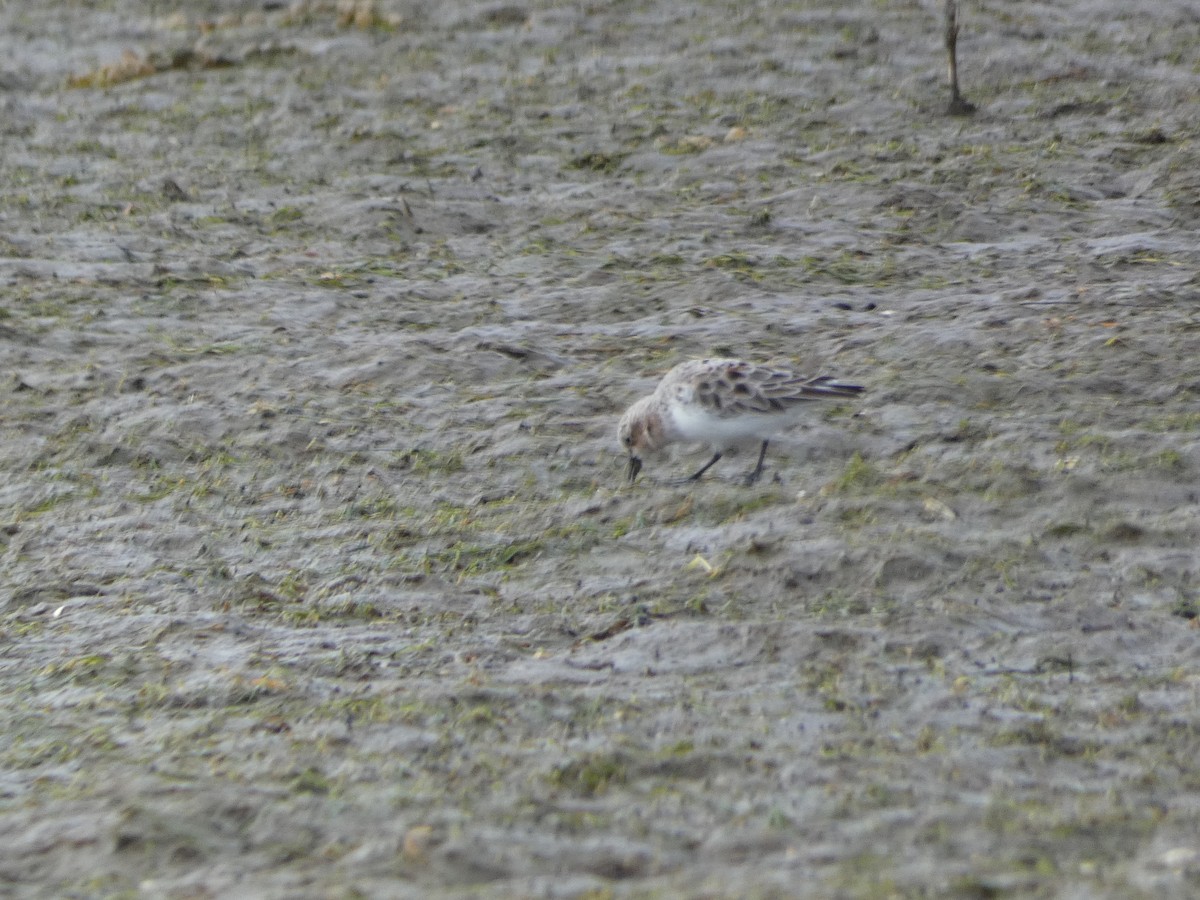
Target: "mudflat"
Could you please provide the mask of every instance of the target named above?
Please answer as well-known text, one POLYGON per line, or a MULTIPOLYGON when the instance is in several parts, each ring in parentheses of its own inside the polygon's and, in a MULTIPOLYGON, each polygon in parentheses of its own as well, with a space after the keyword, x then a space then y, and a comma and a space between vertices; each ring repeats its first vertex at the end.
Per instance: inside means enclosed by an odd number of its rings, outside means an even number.
POLYGON ((191 3, 0 4, 0 380, 0 895, 16 897, 1194 897, 1200 890, 1200 278, 1200 17, 1191 1, 963 4, 959 73, 974 116, 949 116, 940 3, 191 3), (862 400, 824 406, 773 446, 760 484, 741 484, 753 457, 724 460, 696 485, 674 484, 706 458, 683 447, 626 485, 616 420, 674 364, 705 355, 778 362, 866 386, 862 400))

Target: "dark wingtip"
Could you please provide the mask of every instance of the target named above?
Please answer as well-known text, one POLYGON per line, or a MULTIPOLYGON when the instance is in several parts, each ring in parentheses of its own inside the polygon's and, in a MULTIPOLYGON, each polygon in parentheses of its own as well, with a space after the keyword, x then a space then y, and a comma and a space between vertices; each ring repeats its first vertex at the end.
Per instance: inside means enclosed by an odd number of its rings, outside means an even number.
POLYGON ((837 397, 852 397, 862 393, 865 389, 863 385, 840 382, 832 376, 823 376, 813 379, 806 385, 810 389, 837 397))
POLYGON ((822 380, 817 389, 833 397, 843 397, 848 398, 855 397, 865 391, 864 387, 859 385, 844 383, 829 379, 827 380, 822 380))

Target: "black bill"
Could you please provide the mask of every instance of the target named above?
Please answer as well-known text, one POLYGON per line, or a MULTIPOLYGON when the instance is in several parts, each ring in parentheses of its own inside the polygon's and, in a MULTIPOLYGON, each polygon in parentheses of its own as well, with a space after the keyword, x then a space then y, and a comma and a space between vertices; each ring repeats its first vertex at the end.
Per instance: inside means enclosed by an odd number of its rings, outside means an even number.
POLYGON ((628 462, 627 477, 627 482, 631 484, 635 481, 642 467, 642 463, 641 459, 635 456, 631 455, 628 462))

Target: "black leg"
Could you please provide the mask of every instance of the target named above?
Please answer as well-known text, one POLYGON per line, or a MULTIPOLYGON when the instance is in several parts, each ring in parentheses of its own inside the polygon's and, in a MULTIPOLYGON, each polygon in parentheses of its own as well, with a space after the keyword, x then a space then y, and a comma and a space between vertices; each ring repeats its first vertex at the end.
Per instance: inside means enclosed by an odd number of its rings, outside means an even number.
POLYGON ((757 482, 761 476, 763 469, 765 456, 767 449, 768 441, 764 440, 761 447, 756 467, 746 478, 747 485, 751 485, 757 482))
POLYGON ((712 458, 703 466, 686 480, 690 481, 698 481, 704 473, 716 463, 722 456, 721 452, 716 452, 712 458))

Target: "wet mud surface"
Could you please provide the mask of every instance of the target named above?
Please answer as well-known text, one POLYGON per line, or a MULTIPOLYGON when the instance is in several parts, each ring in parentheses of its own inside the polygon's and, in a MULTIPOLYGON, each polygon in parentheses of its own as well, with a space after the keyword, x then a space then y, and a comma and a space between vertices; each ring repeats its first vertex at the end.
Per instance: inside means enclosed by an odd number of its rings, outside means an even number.
POLYGON ((1105 2, 964 4, 959 48, 963 91, 978 113, 949 118, 938 3, 191 4, 183 14, 154 2, 1 6, 0 340, 4 440, 0 448, 0 876, 5 896, 312 897, 1191 897, 1200 889, 1198 497, 1200 465, 1199 18, 1193 3, 1161 2, 1152 14, 1105 2), (675 362, 714 354, 784 362, 867 386, 860 403, 828 407, 772 445, 761 484, 739 483, 753 457, 724 460, 698 485, 673 484, 705 459, 685 447, 626 487, 615 422, 675 362))

